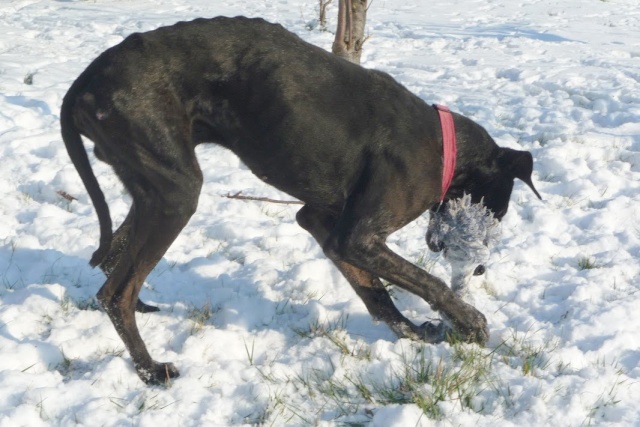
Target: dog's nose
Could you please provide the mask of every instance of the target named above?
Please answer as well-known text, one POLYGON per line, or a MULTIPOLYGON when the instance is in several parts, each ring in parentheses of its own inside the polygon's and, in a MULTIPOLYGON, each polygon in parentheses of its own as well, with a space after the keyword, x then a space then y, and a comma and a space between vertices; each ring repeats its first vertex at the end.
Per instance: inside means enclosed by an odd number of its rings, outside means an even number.
POLYGON ((479 276, 484 274, 486 270, 484 266, 482 265, 478 265, 474 271, 473 274, 475 276, 479 276))

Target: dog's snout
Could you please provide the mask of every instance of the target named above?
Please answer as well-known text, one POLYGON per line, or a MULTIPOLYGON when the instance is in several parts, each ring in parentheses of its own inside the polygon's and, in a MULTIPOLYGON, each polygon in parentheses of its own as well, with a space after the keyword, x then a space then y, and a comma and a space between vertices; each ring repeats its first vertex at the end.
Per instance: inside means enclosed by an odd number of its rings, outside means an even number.
POLYGON ((473 274, 475 276, 479 276, 484 274, 486 270, 484 266, 482 265, 478 265, 474 271, 473 274))

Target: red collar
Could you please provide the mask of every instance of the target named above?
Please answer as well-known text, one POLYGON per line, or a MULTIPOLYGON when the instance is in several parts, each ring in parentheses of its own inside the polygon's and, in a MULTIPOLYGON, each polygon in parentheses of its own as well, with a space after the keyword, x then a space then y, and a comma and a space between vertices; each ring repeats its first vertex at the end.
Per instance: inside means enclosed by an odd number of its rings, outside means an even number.
POLYGON ((443 201, 450 187, 454 174, 456 163, 456 154, 457 150, 456 145, 456 138, 454 122, 452 115, 448 107, 442 105, 434 104, 434 108, 438 111, 441 124, 443 139, 443 167, 442 190, 440 201, 441 203, 443 201))

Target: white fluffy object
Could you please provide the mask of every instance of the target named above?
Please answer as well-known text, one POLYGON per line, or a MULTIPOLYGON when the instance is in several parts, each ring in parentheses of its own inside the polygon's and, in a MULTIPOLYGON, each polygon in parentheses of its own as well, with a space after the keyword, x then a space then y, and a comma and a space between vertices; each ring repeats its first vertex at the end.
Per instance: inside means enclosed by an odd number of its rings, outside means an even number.
POLYGON ((451 286, 454 291, 461 292, 466 287, 476 268, 487 261, 490 254, 489 247, 497 242, 499 232, 498 221, 488 209, 481 203, 471 203, 471 195, 465 194, 462 198, 449 201, 445 208, 431 214, 428 238, 432 246, 443 245, 445 259, 451 263, 452 269, 452 281, 451 286))

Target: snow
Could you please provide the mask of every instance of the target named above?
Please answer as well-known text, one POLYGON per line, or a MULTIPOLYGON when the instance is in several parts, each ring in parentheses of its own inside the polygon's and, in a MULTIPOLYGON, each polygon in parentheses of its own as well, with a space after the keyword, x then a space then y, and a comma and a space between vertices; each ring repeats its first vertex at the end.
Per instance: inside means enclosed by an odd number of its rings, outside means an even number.
MULTIPOLYGON (((346 425, 401 426, 412 425, 640 425, 640 143, 640 11, 635 0, 523 0, 515 3, 492 0, 374 0, 369 10, 363 66, 384 70, 428 102, 445 104, 482 124, 501 146, 532 151, 535 161, 534 181, 544 200, 540 202, 525 184, 517 182, 485 275, 473 278, 466 299, 486 315, 492 335, 486 347, 448 343, 429 345, 397 339, 385 325, 373 322, 362 303, 308 234, 295 224, 296 207, 221 198, 229 192, 289 200, 254 177, 233 155, 212 145, 198 150, 206 181, 197 213, 148 279, 141 298, 162 308, 159 313, 137 315, 142 335, 155 360, 175 362, 182 375, 167 387, 143 386, 107 316, 96 307, 94 296, 105 278, 87 263, 100 238, 96 215, 61 141, 58 122, 59 105, 69 85, 94 57, 129 34, 196 17, 239 14, 277 21, 307 40, 329 50, 334 35, 317 27, 317 0, 241 1, 172 0, 84 1, 3 0, 0 11, 0 426, 96 425, 115 426, 346 425), (460 379, 442 392, 442 379, 460 379)), ((429 217, 423 216, 391 237, 390 247, 448 281, 450 269, 441 255, 428 253, 424 239, 429 217)), ((93 163, 116 224, 125 219, 129 199, 107 165, 93 163)), ((418 322, 436 316, 422 300, 393 287, 392 295, 404 314, 418 322)), ((335 28, 337 5, 330 5, 328 29, 335 28)))

